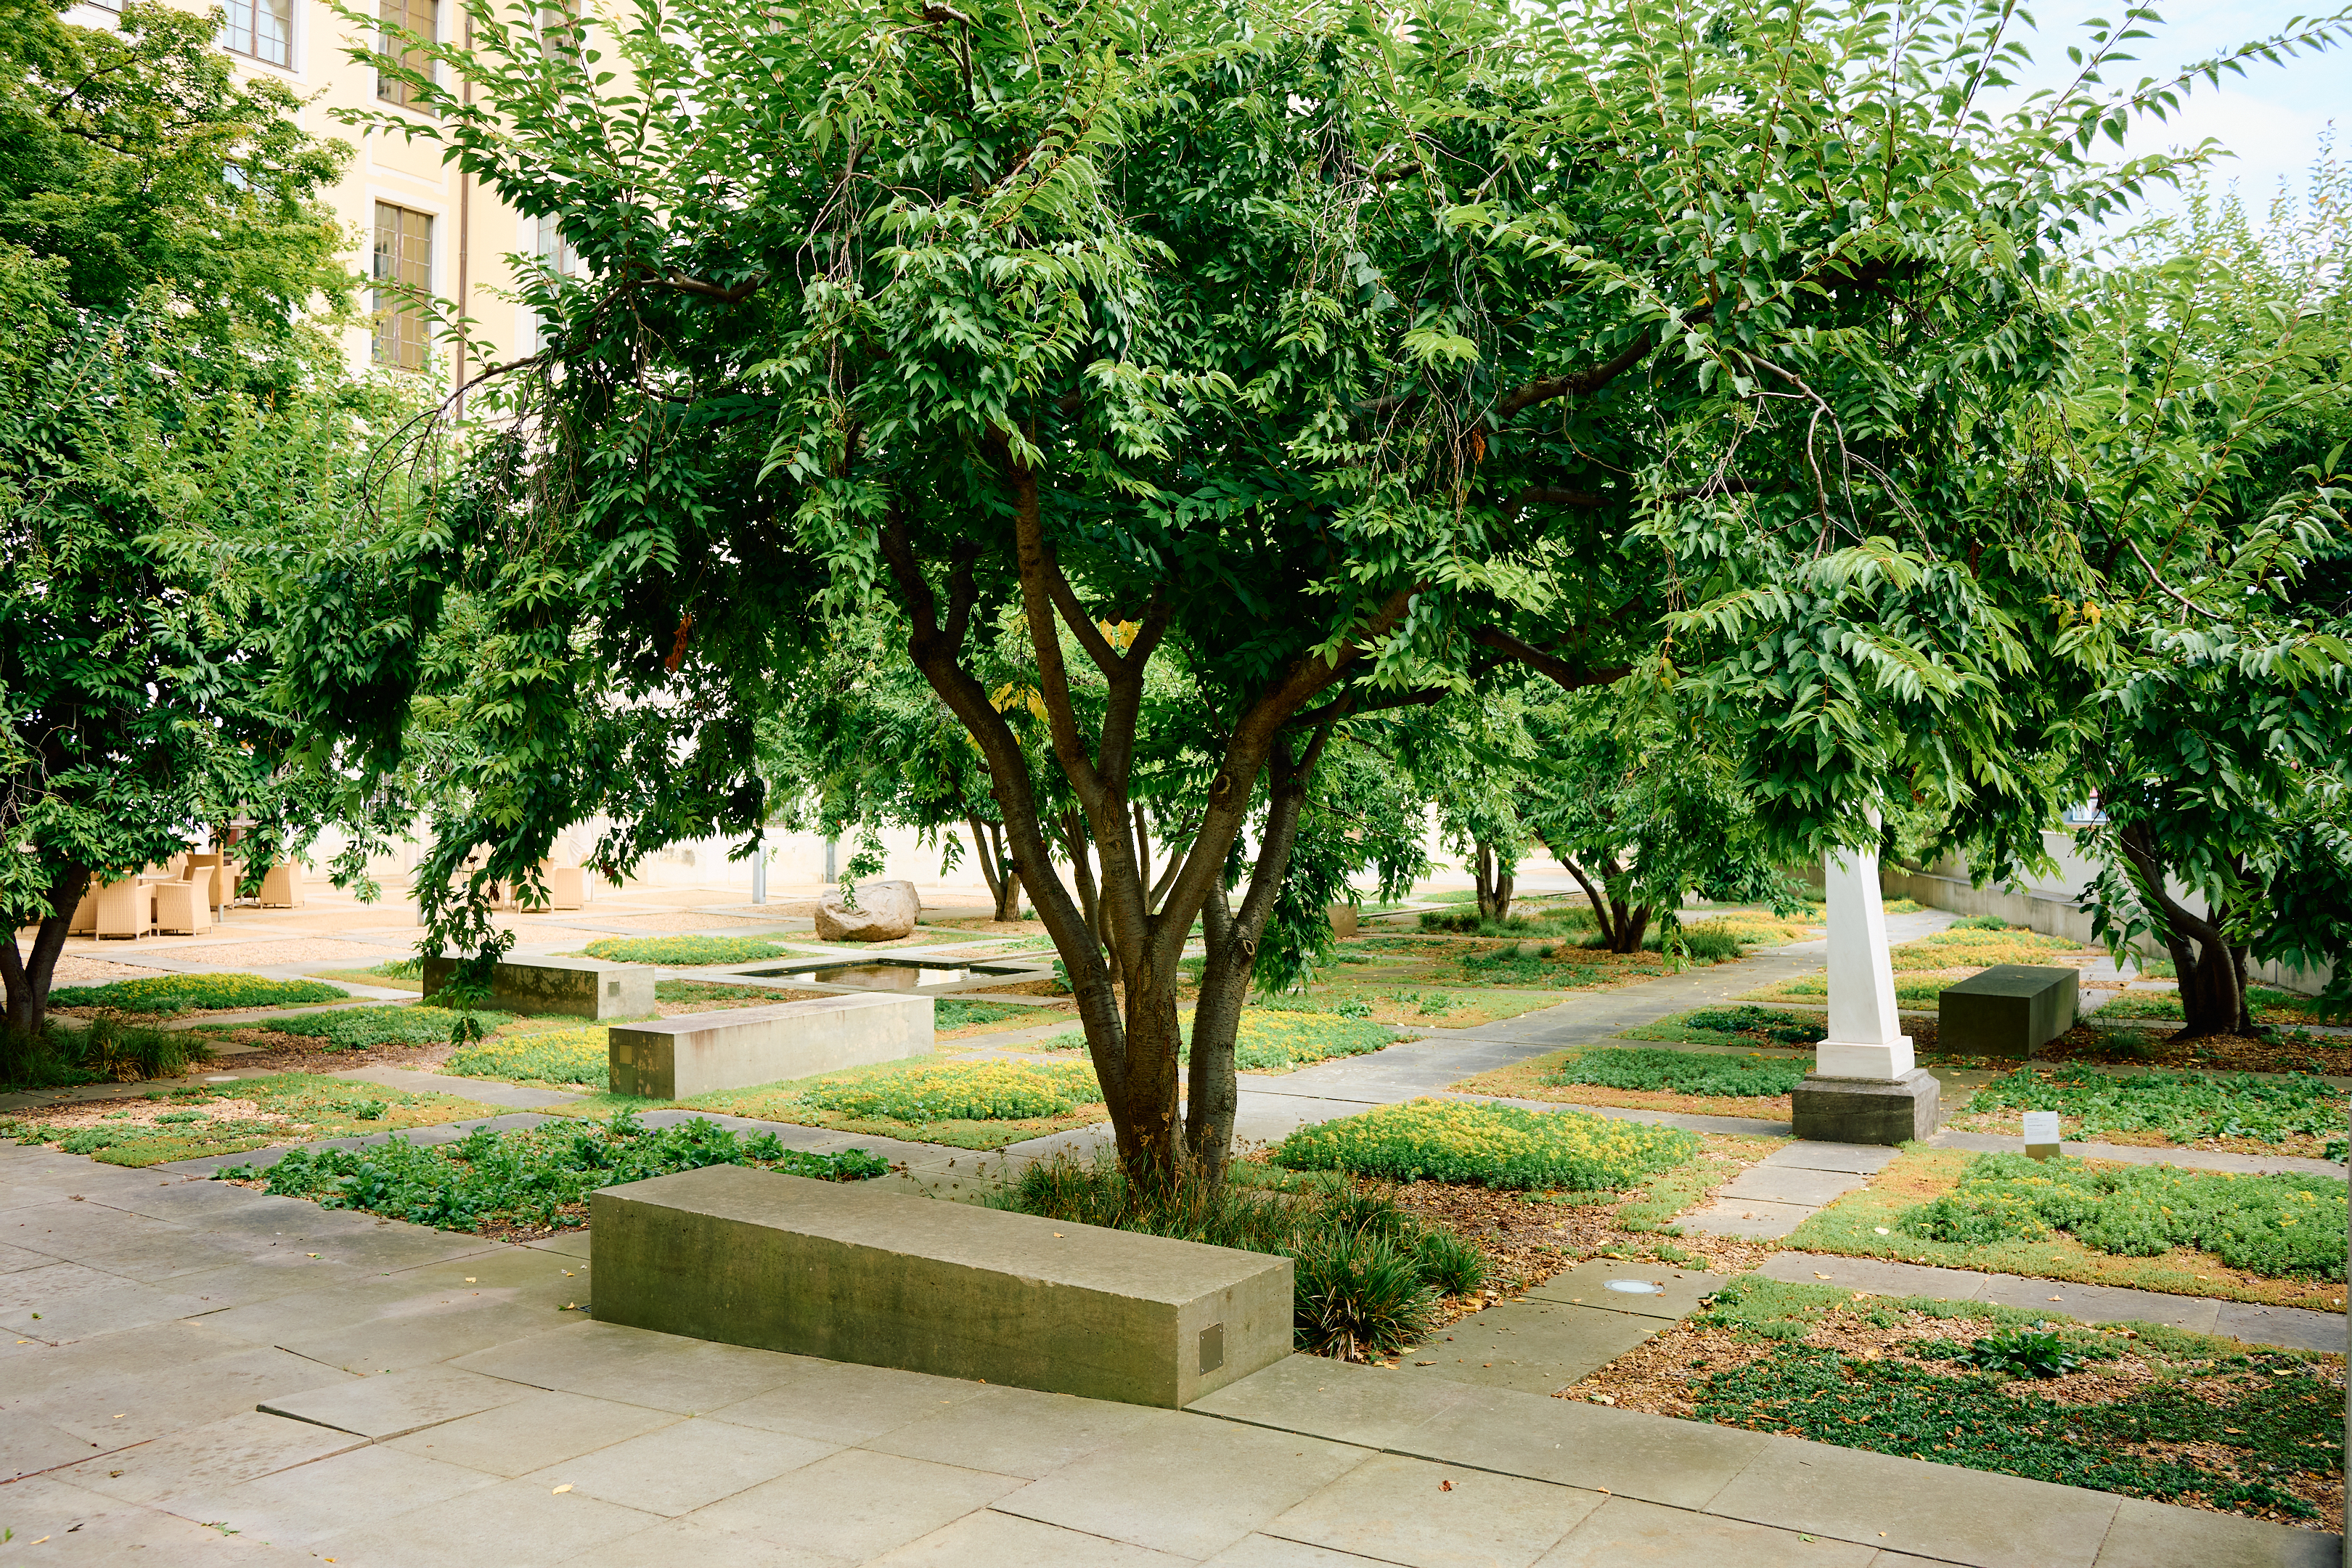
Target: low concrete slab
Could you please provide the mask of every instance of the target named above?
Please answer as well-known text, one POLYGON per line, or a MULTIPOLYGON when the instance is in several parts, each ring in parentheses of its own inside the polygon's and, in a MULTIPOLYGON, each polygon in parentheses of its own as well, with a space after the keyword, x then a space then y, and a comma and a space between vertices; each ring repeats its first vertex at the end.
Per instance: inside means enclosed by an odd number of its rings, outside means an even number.
POLYGON ((2037 1048, 2072 1027, 2078 1013, 2079 973, 2073 966, 1997 964, 1944 989, 1939 1001, 1939 1043, 1942 1048, 2024 1060, 2037 1048))
POLYGON ((1760 1239, 1774 1239, 1790 1235, 1817 1210, 1814 1206, 1759 1199, 1730 1199, 1727 1197, 1680 1217, 1675 1223, 1683 1228, 1710 1234, 1760 1239))
POLYGON ((1397 1358, 1399 1368, 1415 1376, 1513 1389, 1528 1394, 1553 1394, 1621 1356, 1666 1325, 1660 1320, 1559 1301, 1531 1299, 1491 1307, 1450 1324, 1437 1336, 1397 1358))
POLYGON ((1288 1355, 1292 1338, 1294 1267, 1290 1259, 728 1166, 716 1166, 601 1190, 591 1197, 594 1310, 598 1320, 723 1342, 1141 1405, 1178 1407, 1288 1355))
MULTIPOLYGON (((579 960, 540 960, 505 962, 493 966, 489 1007, 496 1010, 573 1016, 596 1020, 645 1016, 655 1012, 655 972, 651 967, 579 960)), ((431 997, 451 978, 458 962, 446 956, 423 959, 423 994, 431 997)))
POLYGON ((934 1004, 929 996, 864 994, 688 1015, 609 1028, 609 1077, 614 1092, 669 1100, 929 1054, 934 1047, 934 1004))
POLYGON ((1689 1314, 1729 1277, 1704 1271, 1676 1268, 1653 1262, 1596 1258, 1580 1264, 1527 1290, 1528 1298, 1600 1309, 1674 1322, 1689 1314))

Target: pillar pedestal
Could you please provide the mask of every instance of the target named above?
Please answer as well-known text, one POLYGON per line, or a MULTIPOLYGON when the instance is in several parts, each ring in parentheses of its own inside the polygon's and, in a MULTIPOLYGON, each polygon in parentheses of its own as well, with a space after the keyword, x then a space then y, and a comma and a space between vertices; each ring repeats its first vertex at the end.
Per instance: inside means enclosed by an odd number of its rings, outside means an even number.
POLYGON ((1893 1144, 1928 1136, 1939 1124, 1939 1085, 1931 1074, 1915 1065, 1912 1038, 1900 1031, 1874 850, 1849 850, 1824 857, 1824 895, 1828 933, 1828 1028, 1811 1073, 1792 1093, 1792 1120, 1797 1137, 1825 1142, 1893 1144))

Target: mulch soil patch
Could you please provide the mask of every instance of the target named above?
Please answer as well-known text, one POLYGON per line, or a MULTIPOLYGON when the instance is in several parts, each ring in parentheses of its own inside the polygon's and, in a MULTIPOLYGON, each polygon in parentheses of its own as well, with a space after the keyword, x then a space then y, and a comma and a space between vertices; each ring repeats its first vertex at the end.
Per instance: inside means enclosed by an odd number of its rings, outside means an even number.
MULTIPOLYGON (((1990 1319, 1952 1319, 1872 1306, 1868 1292, 1856 1292, 1853 1303, 1828 1310, 1796 1341, 1768 1339, 1693 1319, 1660 1333, 1557 1396, 1685 1419, 1702 1419, 1696 1407, 1707 1395, 1704 1380, 1787 1352, 1791 1344, 1832 1352, 1850 1366, 1888 1363, 1960 1381, 1973 1370, 1951 1360, 1918 1355, 1930 1342, 1967 1344, 2000 1331, 1990 1319)), ((2114 1359, 2086 1360, 2083 1369, 2060 1378, 2012 1380, 2003 1392, 2018 1399, 2021 1424, 2032 1414, 2024 1402, 2036 1396, 2070 1408, 2112 1405, 2170 1387, 2206 1405, 2227 1405, 2290 1373, 2315 1381, 2335 1411, 2343 1408, 2344 1358, 2252 1356, 2253 1366, 2213 1366, 2177 1353, 2139 1353, 2134 1332, 2114 1329, 2105 1337, 2122 1352, 2114 1359)), ((2284 1481, 2274 1474, 2263 1478, 2315 1510, 2316 1518, 2245 1503, 2232 1509, 2198 1493, 2169 1496, 2163 1500, 2213 1511, 2236 1512, 2309 1530, 2343 1530, 2345 1487, 2336 1462, 2315 1464, 2284 1481)), ((1715 1422, 1890 1452, 1908 1447, 1874 1440, 1868 1410, 1856 1405, 1837 1415, 1812 1415, 1810 1409, 1792 1426, 1789 1411, 1751 1407, 1740 1420, 1714 1415, 1715 1422)), ((2250 1479, 2246 1447, 2220 1441, 2153 1439, 2102 1444, 2107 1457, 2183 1463, 2226 1481, 2250 1479)), ((1929 1458, 1995 1470, 2010 1469, 1995 1454, 1969 1455, 1971 1444, 1988 1435, 1958 1426, 1944 1436, 1950 1447, 1929 1458)))

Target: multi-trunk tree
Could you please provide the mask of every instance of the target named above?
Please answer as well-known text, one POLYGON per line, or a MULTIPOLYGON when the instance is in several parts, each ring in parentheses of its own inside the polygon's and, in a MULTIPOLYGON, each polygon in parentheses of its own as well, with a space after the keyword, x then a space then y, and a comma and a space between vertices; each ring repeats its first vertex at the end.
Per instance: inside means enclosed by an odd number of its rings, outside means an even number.
POLYGON ((2005 40, 1964 4, 1906 13, 1738 5, 1695 33, 1665 5, 1198 6, 850 4, 772 15, 704 1, 527 30, 473 0, 471 49, 410 39, 368 58, 430 114, 358 116, 378 132, 431 138, 520 212, 554 217, 587 273, 533 285, 549 346, 490 374, 474 405, 504 403, 413 583, 461 582, 495 626, 497 700, 476 705, 496 768, 479 809, 445 826, 430 868, 486 843, 494 872, 520 872, 566 822, 610 811, 620 861, 687 826, 749 827, 762 808, 751 734, 791 689, 824 621, 888 599, 911 664, 978 748, 1013 862, 1066 963, 1123 1160, 1138 1173, 1220 1168, 1232 1133, 1234 1003, 1196 1012, 1187 1081, 1180 1066, 1176 979, 1194 921, 1205 928, 1204 997, 1241 994, 1288 880, 1319 766, 1351 720, 1533 672, 1572 690, 1669 658, 1728 716, 1777 726, 1759 769, 1792 842, 1855 838, 1891 775, 1980 797, 1988 819, 2032 814, 2042 797, 2002 774, 2007 676, 2047 640, 2019 626, 2079 563, 2063 536, 2033 552, 1988 546, 1969 494, 1990 448, 1985 421, 2046 385, 2072 328, 2039 287, 2053 246, 2154 170, 2090 167, 2089 133, 2147 101, 2086 84, 1996 121, 1954 84, 1986 80, 2005 40), (1091 844, 1095 919, 1051 871, 1055 818, 1070 805, 1091 844), (1036 746, 991 680, 1007 627, 1025 641, 1036 746), (1144 802, 1170 862, 1148 868, 1136 807, 1144 802))
POLYGON ((6 1032, 20 1048, 43 1027, 50 983, 73 911, 93 879, 129 874, 179 849, 200 825, 257 818, 261 855, 298 847, 338 793, 331 774, 290 753, 295 740, 269 702, 283 556, 351 530, 366 424, 384 399, 348 383, 338 345, 313 325, 312 307, 348 297, 339 232, 314 195, 340 167, 340 153, 295 127, 293 96, 268 79, 241 78, 209 43, 215 24, 172 6, 131 5, 113 31, 65 26, 47 5, 0 9, 0 918, 6 1032))

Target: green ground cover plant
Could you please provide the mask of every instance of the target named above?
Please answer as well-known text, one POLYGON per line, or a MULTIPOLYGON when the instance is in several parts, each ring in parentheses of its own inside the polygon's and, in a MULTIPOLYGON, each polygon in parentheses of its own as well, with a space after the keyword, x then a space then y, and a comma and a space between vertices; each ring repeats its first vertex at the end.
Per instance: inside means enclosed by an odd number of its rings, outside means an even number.
MULTIPOLYGON (((267 1021, 267 1027, 276 1032, 322 1040, 327 1050, 366 1049, 386 1045, 425 1045, 451 1040, 456 1023, 466 1015, 457 1010, 420 1004, 352 1008, 267 1021)), ((472 1014, 487 1030, 512 1022, 511 1015, 483 1010, 472 1014)))
POLYGON ((2225 1509, 2311 1518, 2317 1511, 2291 1489, 2295 1478, 2341 1467, 2342 1390, 2315 1370, 2287 1355, 2258 1353, 2221 1358, 2212 1371, 2263 1374, 2239 1380, 2227 1391, 2160 1383, 2123 1399, 2090 1405, 2064 1405, 1992 1373, 1947 1373, 1893 1360, 1855 1358, 1823 1346, 1785 1345, 1746 1365, 1698 1374, 1692 1389, 1696 1417, 1719 1424, 1803 1436, 1812 1440, 2160 1500, 2197 1497, 2225 1509), (2228 1451, 2228 1468, 2198 1462, 2192 1447, 2177 1458, 2130 1451, 2144 1444, 2216 1446, 2228 1451))
MULTIPOLYGON (((1929 979, 1896 975, 1894 988, 1899 1005, 1914 1008, 1932 1008, 1938 1004, 1943 990, 1963 977, 1956 975, 1929 979)), ((1828 988, 1826 975, 1802 975, 1745 994, 1741 1000, 1759 1001, 1826 999, 1828 988)))
POLYGON ((866 1120, 886 1120, 918 1125, 944 1121, 1023 1121, 1065 1116, 1080 1106, 1102 1102, 1102 1092, 1091 1068, 1082 1065, 1044 1065, 1014 1061, 924 1064, 882 1076, 818 1082, 802 1090, 801 1099, 809 1105, 866 1120))
MULTIPOLYGON (((2184 1247, 2149 1256, 2102 1251, 2064 1228, 2018 1226, 2020 1234, 1987 1240, 1937 1240, 1902 1224, 1906 1215, 1958 1189, 1981 1154, 1910 1143, 1864 1188, 1839 1198, 1803 1221, 1782 1245, 1797 1250, 1879 1258, 2023 1277, 2141 1289, 2176 1294, 2342 1312, 2347 1293, 2341 1278, 2273 1277, 2233 1267, 2211 1253, 2184 1247)), ((2340 1249, 2345 1231, 2345 1188, 2334 1182, 2332 1224, 2340 1249)), ((2320 1209, 2327 1209, 2327 1189, 2322 1187, 2320 1209)), ((1995 1156, 2039 1165, 2020 1156, 1995 1156)))
POLYGON ((1296 1130, 1274 1151, 1274 1163, 1293 1170, 1335 1170, 1388 1180, 1465 1183, 1498 1188, 1613 1191, 1635 1187, 1646 1177, 1696 1156, 1703 1145, 1696 1133, 1569 1111, 1549 1112, 1501 1104, 1423 1099, 1296 1130))
POLYGON ((35 1117, 0 1124, 0 1130, 21 1142, 54 1143, 68 1152, 89 1155, 102 1163, 141 1168, 169 1161, 428 1125, 498 1114, 497 1109, 448 1094, 400 1089, 315 1074, 286 1073, 174 1090, 154 1090, 135 1102, 79 1107, 46 1121, 35 1117))
POLYGON ((1601 1047, 1570 1058, 1543 1078, 1546 1084, 1585 1084, 1614 1089, 1654 1090, 1717 1097, 1775 1097, 1789 1094, 1805 1077, 1811 1064, 1802 1058, 1744 1057, 1643 1047, 1601 1047))
POLYGON ((609 962, 650 964, 676 967, 740 963, 792 956, 793 951, 763 938, 702 934, 679 934, 635 938, 609 937, 589 942, 583 950, 587 956, 609 962))
POLYGON ((2051 936, 2007 924, 1989 926, 1963 923, 1894 946, 1890 951, 1891 966, 1897 972, 1966 967, 1980 968, 2001 963, 2040 964, 2055 955, 2081 952, 2084 944, 2067 938, 2051 936))
POLYGON ((323 1003, 346 999, 350 994, 339 987, 310 980, 277 980, 247 973, 163 974, 100 984, 58 988, 49 994, 51 1009, 96 1008, 134 1014, 173 1016, 194 1012, 233 1010, 323 1003))
POLYGON ((1971 1160, 1956 1189, 1901 1215, 1895 1226, 1904 1234, 1938 1242, 1973 1244, 2038 1239, 2063 1231, 2095 1251, 2150 1258, 2183 1247, 2210 1253, 2231 1267, 2270 1278, 2342 1279, 2347 1262, 2346 1188, 2339 1179, 2297 1173, 2253 1175, 2191 1171, 2164 1166, 2112 1166, 2068 1159, 2037 1161, 2020 1154, 1990 1153, 1971 1160))
POLYGON ((601 1122, 551 1124, 521 1131, 481 1129, 457 1142, 420 1146, 403 1139, 358 1149, 296 1149, 263 1173, 240 1165, 217 1172, 215 1179, 257 1181, 272 1194, 308 1198, 326 1207, 359 1209, 448 1230, 546 1229, 584 1225, 588 1194, 598 1188, 719 1163, 751 1165, 824 1180, 862 1180, 887 1173, 887 1163, 860 1150, 816 1154, 785 1148, 772 1132, 743 1136, 698 1118, 671 1128, 648 1129, 625 1110, 601 1122))
MULTIPOLYGON (((2248 986, 2247 995, 2257 1023, 2284 1024, 2322 1021, 2328 1016, 2318 998, 2263 986, 2248 986)), ((2097 1008, 2096 1017, 2117 1019, 2132 1018, 2177 1021, 2184 1019, 2183 1006, 2177 991, 2126 991, 2115 994, 2097 1008)))
POLYGON ((518 1033, 504 1033, 457 1047, 442 1065, 445 1071, 457 1076, 604 1089, 608 1087, 609 1049, 606 1026, 598 1025, 518 1033))
POLYGON ((1694 1009, 1625 1030, 1620 1037, 1722 1046, 1768 1046, 1801 1048, 1813 1047, 1822 1037, 1823 1021, 1820 1016, 1746 1005, 1694 1009))
POLYGON ((2335 1139, 2346 1126, 2347 1096, 2319 1078, 2300 1075, 2278 1078, 2154 1070, 2122 1078, 2063 1066, 2019 1068, 1979 1089, 1965 1109, 1971 1113, 2034 1110, 2057 1111, 2084 1139, 2117 1132, 2154 1131, 2184 1147, 2202 1140, 2247 1139, 2276 1143, 2295 1137, 2335 1139))
MULTIPOLYGON (((1280 1002, 1245 1006, 1236 1029, 1235 1063, 1238 1070, 1279 1073, 1318 1061, 1377 1051, 1399 1037, 1400 1030, 1334 1012, 1305 1011, 1280 1002)), ((1037 1041, 1033 1048, 1078 1052, 1086 1047, 1083 1033, 1074 1029, 1037 1041)), ((1179 1059, 1189 1059, 1190 1019, 1182 1024, 1184 1045, 1179 1059)))
POLYGON ((759 1005, 804 998, 819 994, 795 989, 782 989, 677 979, 656 980, 655 993, 657 1002, 678 1004, 693 1003, 723 1005, 759 1005))
POLYGON ((1295 1176, 1246 1164, 1235 1166, 1233 1180, 1216 1186, 1189 1179, 1146 1188, 1130 1183, 1108 1159, 1085 1163, 1066 1156, 1028 1166, 996 1201, 1003 1207, 1066 1222, 1101 1226, 1295 1258, 1295 1343, 1303 1352, 1343 1358, 1373 1359, 1393 1354, 1424 1336, 1437 1319, 1441 1296, 1475 1291, 1486 1276, 1477 1252, 1452 1233, 1423 1225, 1401 1212, 1386 1195, 1352 1190, 1343 1180, 1295 1176))
POLYGON ((1029 1017, 1042 1023, 1056 1016, 1040 1009, 1014 1005, 943 997, 934 1002, 935 1031, 943 1033, 1014 1018, 1029 1017))
POLYGON ((37 1035, 27 1037, 0 1029, 0 1089, 14 1090, 174 1077, 215 1059, 215 1050, 200 1037, 183 1030, 164 1030, 127 1024, 115 1015, 100 1014, 80 1026, 52 1020, 37 1035))

